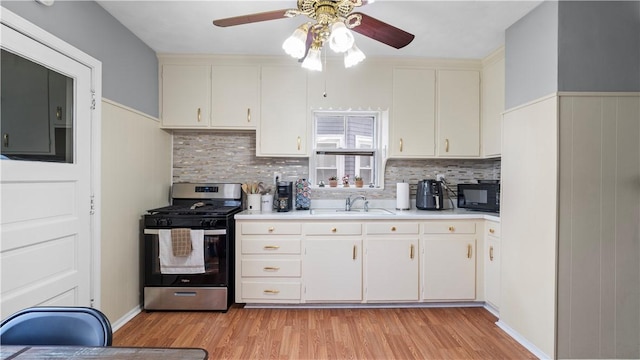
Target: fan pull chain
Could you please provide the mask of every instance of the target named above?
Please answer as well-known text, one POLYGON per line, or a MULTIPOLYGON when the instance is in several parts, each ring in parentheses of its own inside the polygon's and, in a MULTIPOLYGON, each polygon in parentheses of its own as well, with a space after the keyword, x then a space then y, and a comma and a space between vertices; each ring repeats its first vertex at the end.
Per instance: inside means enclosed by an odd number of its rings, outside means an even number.
POLYGON ((327 96, 327 91, 326 93, 327 87, 327 74, 328 70, 327 65, 327 59, 326 50, 323 49, 324 61, 323 67, 324 67, 323 75, 324 79, 324 86, 323 97, 326 98, 327 96))

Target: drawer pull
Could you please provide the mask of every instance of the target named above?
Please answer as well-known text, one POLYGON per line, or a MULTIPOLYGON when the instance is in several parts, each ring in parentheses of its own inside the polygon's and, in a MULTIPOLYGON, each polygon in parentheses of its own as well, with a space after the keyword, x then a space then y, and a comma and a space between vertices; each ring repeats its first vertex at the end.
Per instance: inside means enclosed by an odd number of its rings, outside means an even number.
POLYGON ((275 230, 274 227, 269 227, 268 229, 268 233, 269 231, 270 233, 274 231, 275 230))
POLYGON ((468 244, 467 249, 467 258, 470 259, 471 259, 472 255, 472 245, 470 244, 468 244))
POLYGON ((264 294, 275 295, 279 293, 280 292, 279 290, 271 289, 267 289, 263 291, 264 294))
POLYGON ((274 245, 268 245, 264 246, 264 249, 267 250, 276 250, 280 248, 280 246, 274 245))
POLYGON ((414 246, 415 245, 411 244, 410 249, 410 259, 414 259, 414 246))
POLYGON ((263 268, 265 272, 266 271, 279 271, 280 269, 280 267, 274 266, 268 266, 263 268))
POLYGON ((494 234, 495 232, 496 231, 492 228, 490 228, 489 231, 490 234, 494 234))
POLYGON ((391 226, 391 231, 396 231, 396 227, 394 225, 392 228, 391 226))
POLYGON ((455 227, 453 226, 449 226, 448 230, 451 232, 454 232, 455 231, 455 227))
POLYGON ((489 251, 489 255, 490 261, 493 261, 494 259, 494 250, 493 246, 490 246, 489 251))
POLYGON ((332 229, 331 227, 331 232, 334 233, 338 232, 337 231, 337 230, 334 226, 332 229))

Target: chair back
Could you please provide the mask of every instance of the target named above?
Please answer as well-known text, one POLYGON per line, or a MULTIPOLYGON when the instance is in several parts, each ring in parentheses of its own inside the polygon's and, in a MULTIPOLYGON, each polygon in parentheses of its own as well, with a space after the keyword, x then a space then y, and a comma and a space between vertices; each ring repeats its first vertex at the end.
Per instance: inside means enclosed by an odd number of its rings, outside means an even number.
POLYGON ((20 311, 5 319, 0 325, 0 345, 67 345, 90 346, 110 346, 112 342, 112 330, 111 325, 107 317, 97 309, 86 307, 32 307, 20 311))

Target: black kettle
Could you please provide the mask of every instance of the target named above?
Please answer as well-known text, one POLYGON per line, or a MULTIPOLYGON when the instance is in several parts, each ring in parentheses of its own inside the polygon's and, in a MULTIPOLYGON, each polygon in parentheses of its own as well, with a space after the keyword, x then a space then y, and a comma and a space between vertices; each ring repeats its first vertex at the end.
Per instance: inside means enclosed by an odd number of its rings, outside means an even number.
POLYGON ((416 207, 421 210, 440 210, 444 208, 444 194, 442 182, 437 180, 425 179, 426 180, 419 181, 417 185, 416 200, 416 207))

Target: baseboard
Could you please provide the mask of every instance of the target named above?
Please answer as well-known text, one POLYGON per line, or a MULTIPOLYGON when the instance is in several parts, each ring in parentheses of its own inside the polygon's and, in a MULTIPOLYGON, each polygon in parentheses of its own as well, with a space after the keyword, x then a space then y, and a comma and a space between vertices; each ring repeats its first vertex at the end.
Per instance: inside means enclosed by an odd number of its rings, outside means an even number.
POLYGON ((540 359, 552 359, 552 357, 542 351, 520 334, 516 331, 511 328, 502 321, 498 320, 495 324, 499 327, 515 340, 519 343, 534 355, 540 359))
POLYGON ((348 308, 421 308, 463 307, 483 307, 483 302, 466 302, 446 303, 368 303, 364 304, 360 303, 321 303, 315 304, 311 303, 299 304, 282 304, 250 303, 246 303, 243 308, 250 309, 269 308, 292 309, 316 309, 333 308, 337 309, 348 308))
POLYGON ((112 332, 115 332, 129 321, 132 319, 142 311, 142 306, 138 306, 131 310, 122 317, 117 320, 116 321, 111 323, 112 328, 112 332))
POLYGON ((499 318, 499 310, 498 310, 488 303, 486 301, 484 304, 484 308, 488 311, 493 315, 498 318, 499 318))

